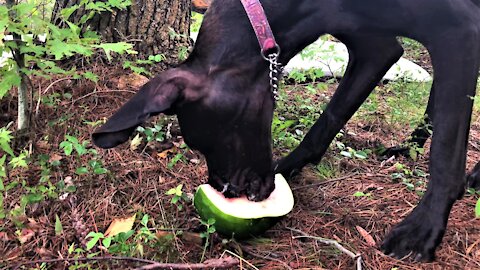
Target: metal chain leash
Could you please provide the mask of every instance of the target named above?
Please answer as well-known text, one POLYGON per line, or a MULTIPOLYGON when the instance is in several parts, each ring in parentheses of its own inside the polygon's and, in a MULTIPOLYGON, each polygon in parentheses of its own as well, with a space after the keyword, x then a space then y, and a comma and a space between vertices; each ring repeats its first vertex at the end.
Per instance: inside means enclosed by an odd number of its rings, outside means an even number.
POLYGON ((262 54, 263 58, 267 61, 269 62, 269 74, 271 91, 274 99, 276 102, 279 98, 278 91, 279 86, 279 81, 281 78, 283 72, 283 68, 282 64, 278 62, 280 51, 279 47, 277 45, 277 52, 268 54, 268 56, 264 56, 262 52, 262 54))

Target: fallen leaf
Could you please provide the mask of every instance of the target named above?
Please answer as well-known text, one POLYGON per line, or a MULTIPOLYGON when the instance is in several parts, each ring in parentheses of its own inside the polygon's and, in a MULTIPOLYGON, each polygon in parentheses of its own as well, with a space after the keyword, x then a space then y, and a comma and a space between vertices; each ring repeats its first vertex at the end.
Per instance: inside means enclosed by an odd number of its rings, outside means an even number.
POLYGON ((31 239, 32 239, 35 234, 35 232, 34 231, 30 229, 24 228, 21 232, 19 236, 18 235, 18 240, 19 240, 21 244, 23 244, 27 242, 31 239))
POLYGON ((49 161, 51 163, 57 161, 59 161, 63 159, 63 157, 55 153, 51 155, 49 161))
POLYGON ((368 245, 373 247, 376 246, 376 243, 372 236, 364 229, 363 228, 359 226, 355 226, 360 235, 362 236, 368 245))
POLYGON ((155 235, 157 239, 163 238, 167 236, 174 235, 171 232, 167 231, 157 231, 155 235))
POLYGON ((38 141, 36 144, 37 147, 41 149, 46 150, 50 149, 51 146, 50 145, 47 141, 38 141))
POLYGON ((183 232, 181 236, 181 239, 185 242, 192 243, 200 246, 204 244, 203 243, 204 239, 201 237, 199 233, 185 232, 183 232))
POLYGON ((133 225, 135 220, 136 214, 134 214, 134 215, 128 218, 118 219, 114 219, 108 228, 105 233, 105 237, 112 237, 118 234, 123 232, 127 232, 133 228, 133 225))
POLYGON ((53 257, 54 255, 55 254, 51 251, 50 251, 43 247, 39 247, 41 248, 35 248, 35 253, 36 253, 41 257, 43 258, 48 257, 53 257))
POLYGON ((161 159, 165 159, 168 155, 170 153, 176 153, 177 150, 176 147, 175 147, 165 150, 158 154, 156 155, 161 159))
POLYGON ((140 134, 138 134, 131 140, 130 145, 130 150, 135 151, 141 143, 142 141, 142 136, 141 138, 140 134))

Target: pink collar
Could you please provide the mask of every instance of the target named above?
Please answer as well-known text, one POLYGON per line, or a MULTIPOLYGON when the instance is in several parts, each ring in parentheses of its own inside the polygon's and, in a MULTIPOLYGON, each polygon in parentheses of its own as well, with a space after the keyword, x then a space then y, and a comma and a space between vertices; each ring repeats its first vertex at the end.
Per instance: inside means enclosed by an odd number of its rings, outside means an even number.
POLYGON ((276 49, 277 56, 281 51, 278 44, 276 42, 273 34, 267 19, 263 8, 259 0, 240 0, 246 12, 257 37, 259 44, 261 48, 261 53, 264 58, 268 50, 276 49))

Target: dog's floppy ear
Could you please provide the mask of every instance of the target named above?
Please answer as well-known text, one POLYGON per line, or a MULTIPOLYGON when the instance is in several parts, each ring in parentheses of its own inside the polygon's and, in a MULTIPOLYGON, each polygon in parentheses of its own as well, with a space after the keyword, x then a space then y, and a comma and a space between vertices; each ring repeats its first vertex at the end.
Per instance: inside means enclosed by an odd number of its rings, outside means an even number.
POLYGON ((92 137, 94 144, 102 148, 112 148, 128 140, 134 129, 150 117, 158 114, 170 109, 188 86, 192 74, 184 72, 166 72, 152 79, 141 88, 135 95, 107 120, 107 122, 93 133, 92 137))

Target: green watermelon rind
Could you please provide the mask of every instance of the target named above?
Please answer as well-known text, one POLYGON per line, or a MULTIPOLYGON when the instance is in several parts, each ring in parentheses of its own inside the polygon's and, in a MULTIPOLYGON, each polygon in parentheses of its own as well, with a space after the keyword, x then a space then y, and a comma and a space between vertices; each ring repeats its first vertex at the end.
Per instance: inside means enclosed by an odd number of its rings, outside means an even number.
POLYGON ((207 220, 210 218, 214 218, 216 231, 220 234, 227 237, 232 237, 239 240, 245 239, 262 234, 263 233, 277 223, 282 217, 266 217, 250 219, 245 219, 232 216, 222 212, 210 201, 200 186, 194 197, 194 205, 198 213, 202 219, 207 220))

